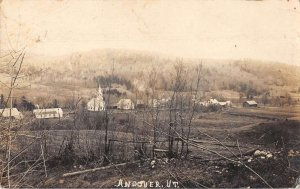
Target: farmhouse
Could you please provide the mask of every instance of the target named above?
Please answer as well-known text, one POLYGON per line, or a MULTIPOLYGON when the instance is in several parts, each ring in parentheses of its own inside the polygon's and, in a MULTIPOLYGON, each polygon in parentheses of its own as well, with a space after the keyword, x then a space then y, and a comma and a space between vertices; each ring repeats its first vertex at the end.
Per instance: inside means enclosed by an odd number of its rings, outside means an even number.
POLYGON ((11 108, 13 109, 7 108, 3 109, 0 109, 0 116, 4 117, 5 118, 9 118, 10 116, 14 118, 15 119, 21 119, 23 118, 23 114, 16 109, 18 108, 11 108))
POLYGON ((63 112, 61 108, 51 108, 47 109, 37 109, 33 110, 33 114, 35 115, 35 118, 39 119, 58 118, 62 118, 63 116, 63 112))
POLYGON ((103 96, 103 93, 101 88, 99 84, 99 88, 98 92, 97 97, 90 99, 90 100, 87 104, 87 109, 90 111, 104 111, 105 109, 105 104, 103 96))
POLYGON ((243 103, 243 107, 257 107, 258 106, 257 102, 256 102, 252 100, 253 101, 246 101, 243 103))
POLYGON ((130 100, 132 99, 121 99, 118 103, 118 109, 127 110, 134 109, 134 103, 130 100))

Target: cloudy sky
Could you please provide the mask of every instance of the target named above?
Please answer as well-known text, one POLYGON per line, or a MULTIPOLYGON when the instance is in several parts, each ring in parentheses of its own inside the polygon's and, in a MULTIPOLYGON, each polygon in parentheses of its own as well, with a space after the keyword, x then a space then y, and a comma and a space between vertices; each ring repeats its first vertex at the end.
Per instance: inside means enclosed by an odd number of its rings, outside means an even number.
POLYGON ((28 51, 36 54, 51 55, 60 55, 74 52, 108 48, 142 50, 161 53, 172 56, 192 58, 241 59, 247 58, 277 61, 300 65, 300 0, 271 0, 267 1, 209 0, 98 0, 46 0, 42 1, 34 0, 3 0, 1 4, 1 21, 0 46, 2 55, 9 48, 19 49, 26 44, 28 51))

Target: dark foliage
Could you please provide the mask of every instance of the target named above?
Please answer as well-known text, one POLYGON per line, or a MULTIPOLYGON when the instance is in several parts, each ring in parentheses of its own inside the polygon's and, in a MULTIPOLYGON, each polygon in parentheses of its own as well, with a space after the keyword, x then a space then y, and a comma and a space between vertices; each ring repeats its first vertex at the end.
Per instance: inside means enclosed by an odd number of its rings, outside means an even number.
POLYGON ((133 88, 133 86, 131 82, 131 81, 128 80, 124 78, 118 77, 120 76, 100 76, 94 77, 94 80, 97 84, 98 86, 99 84, 103 87, 108 87, 109 84, 118 84, 126 86, 127 89, 129 90, 133 88))
POLYGON ((21 101, 19 105, 18 106, 20 109, 28 111, 32 111, 34 108, 34 104, 31 102, 27 100, 25 96, 22 96, 21 99, 21 101))

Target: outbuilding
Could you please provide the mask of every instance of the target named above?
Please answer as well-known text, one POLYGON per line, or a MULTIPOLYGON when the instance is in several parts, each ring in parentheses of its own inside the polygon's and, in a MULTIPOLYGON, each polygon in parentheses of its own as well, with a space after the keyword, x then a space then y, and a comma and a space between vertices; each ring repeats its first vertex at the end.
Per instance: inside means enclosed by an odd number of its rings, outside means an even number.
POLYGON ((256 101, 252 100, 250 101, 246 101, 243 103, 243 107, 257 107, 258 105, 256 101))

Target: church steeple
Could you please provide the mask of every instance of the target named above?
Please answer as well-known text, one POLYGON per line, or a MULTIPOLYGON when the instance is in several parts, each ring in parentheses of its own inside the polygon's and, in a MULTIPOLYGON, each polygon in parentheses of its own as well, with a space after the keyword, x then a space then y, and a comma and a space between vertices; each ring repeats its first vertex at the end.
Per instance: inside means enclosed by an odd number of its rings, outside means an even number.
POLYGON ((105 102, 103 96, 103 92, 101 87, 99 84, 98 93, 98 94, 87 103, 87 107, 89 111, 104 111, 105 109, 105 102))
POLYGON ((102 89, 99 83, 98 96, 98 97, 103 98, 103 94, 102 89))

